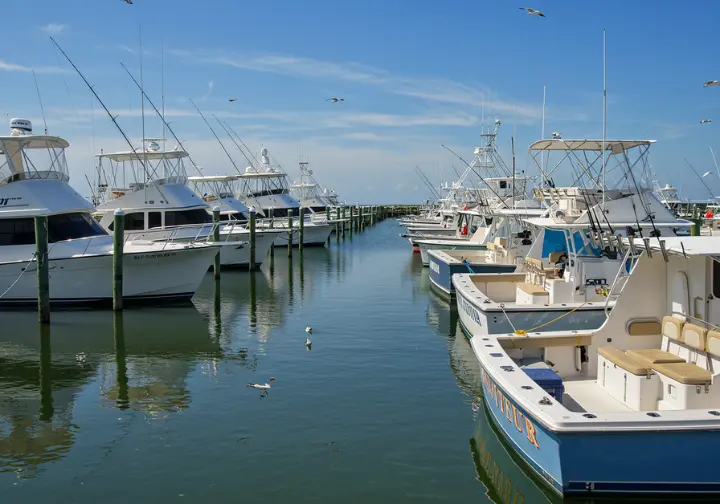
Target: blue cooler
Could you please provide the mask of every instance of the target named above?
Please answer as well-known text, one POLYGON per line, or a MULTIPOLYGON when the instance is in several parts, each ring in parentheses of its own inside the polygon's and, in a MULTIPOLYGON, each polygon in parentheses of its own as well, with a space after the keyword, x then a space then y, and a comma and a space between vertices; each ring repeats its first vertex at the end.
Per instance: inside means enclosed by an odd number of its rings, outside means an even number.
POLYGON ((530 367, 526 368, 522 368, 525 373, 559 403, 562 403, 562 398, 564 391, 564 387, 562 382, 562 378, 549 368, 537 367, 530 367))

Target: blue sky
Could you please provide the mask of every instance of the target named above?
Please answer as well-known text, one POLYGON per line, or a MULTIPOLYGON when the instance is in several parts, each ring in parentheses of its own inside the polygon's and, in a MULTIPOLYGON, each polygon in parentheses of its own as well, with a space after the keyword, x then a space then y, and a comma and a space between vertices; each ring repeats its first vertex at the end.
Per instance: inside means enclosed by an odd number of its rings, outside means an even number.
MULTIPOLYGON (((702 82, 720 77, 715 39, 720 3, 695 0, 659 3, 646 0, 593 2, 582 0, 534 0, 527 5, 544 12, 547 18, 530 17, 508 1, 365 0, 361 2, 274 0, 259 2, 208 0, 135 0, 132 6, 121 0, 34 0, 32 9, 20 1, 3 5, 3 47, 0 51, 0 112, 3 116, 33 118, 36 133, 42 131, 41 113, 30 69, 35 69, 51 133, 69 139, 72 183, 84 194, 90 194, 83 175, 93 173, 93 151, 126 148, 81 81, 53 47, 47 36, 51 33, 89 79, 133 141, 141 138, 140 95, 119 65, 120 61, 139 74, 139 35, 142 31, 144 84, 154 101, 160 103, 163 44, 166 115, 205 174, 235 171, 187 99, 192 97, 205 113, 221 115, 255 151, 263 145, 294 179, 302 148, 320 183, 336 189, 345 200, 371 203, 416 201, 428 196, 411 167, 418 164, 434 182, 448 178, 459 162, 441 148, 445 143, 469 160, 478 140, 484 109, 485 122, 502 119, 499 144, 508 164, 513 123, 517 124, 518 167, 530 169, 526 148, 540 137, 543 85, 547 86, 546 135, 558 130, 566 138, 599 138, 602 133, 602 28, 608 29, 608 138, 651 138, 659 141, 651 153, 651 163, 660 180, 682 187, 688 197, 706 197, 707 192, 683 162, 686 157, 700 173, 713 169, 709 146, 720 152, 716 130, 720 125, 720 88, 702 88, 702 82), (339 105, 324 101, 333 95, 347 99, 339 105), (707 117, 717 122, 700 126, 707 117)), ((161 134, 159 120, 147 113, 146 136, 161 134)), ((705 179, 715 194, 720 194, 720 180, 714 175, 705 179)))

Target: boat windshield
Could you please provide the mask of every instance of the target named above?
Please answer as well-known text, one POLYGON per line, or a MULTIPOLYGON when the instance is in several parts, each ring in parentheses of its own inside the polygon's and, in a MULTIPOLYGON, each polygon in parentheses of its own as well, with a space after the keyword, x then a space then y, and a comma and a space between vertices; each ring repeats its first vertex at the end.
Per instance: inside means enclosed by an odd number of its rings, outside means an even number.
MULTIPOLYGON (((101 235, 107 235, 106 231, 87 213, 70 213, 48 216, 48 242, 52 243, 101 235)), ((9 245, 35 245, 34 218, 14 218, 0 219, 0 246, 9 245)))

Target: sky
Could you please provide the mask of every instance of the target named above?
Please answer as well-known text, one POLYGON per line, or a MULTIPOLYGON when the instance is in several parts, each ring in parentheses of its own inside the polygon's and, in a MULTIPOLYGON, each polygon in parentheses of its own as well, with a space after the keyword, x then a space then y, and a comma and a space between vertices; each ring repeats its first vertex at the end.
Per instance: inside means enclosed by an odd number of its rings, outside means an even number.
MULTIPOLYGON (((430 194, 412 169, 418 165, 435 185, 453 179, 463 163, 441 146, 448 146, 469 162, 483 126, 501 120, 498 142, 500 152, 509 165, 514 131, 518 167, 533 172, 527 147, 542 136, 543 87, 546 91, 545 137, 558 130, 564 138, 602 138, 603 28, 607 34, 607 138, 656 139, 649 159, 659 181, 680 187, 685 197, 704 198, 709 194, 685 160, 699 173, 714 172, 704 180, 714 195, 720 194, 720 183, 709 148, 720 151, 720 87, 704 88, 703 82, 720 78, 715 35, 720 13, 720 1, 661 2, 644 0, 533 0, 527 5, 497 0, 366 0, 360 1, 298 0, 133 0, 132 6, 123 0, 35 0, 3 4, 3 43, 0 53, 0 115, 32 119, 36 133, 43 133, 43 116, 32 73, 34 69, 49 133, 68 139, 71 184, 85 196, 91 194, 85 176, 94 177, 94 153, 129 148, 82 81, 49 41, 52 36, 84 74, 135 146, 143 136, 141 95, 120 65, 121 61, 141 80, 149 96, 159 107, 164 94, 165 117, 205 175, 235 173, 235 168, 189 101, 194 100, 221 137, 239 170, 247 164, 212 118, 213 114, 229 124, 255 153, 264 146, 293 180, 299 177, 298 162, 304 154, 319 183, 336 190, 344 201, 370 204, 419 202, 430 194), (542 11, 547 17, 530 16, 518 8, 527 6, 542 11), (344 97, 344 103, 327 102, 329 97, 344 97), (717 119, 714 123, 700 125, 701 119, 717 119)), ((162 136, 162 124, 146 103, 145 137, 162 136)))

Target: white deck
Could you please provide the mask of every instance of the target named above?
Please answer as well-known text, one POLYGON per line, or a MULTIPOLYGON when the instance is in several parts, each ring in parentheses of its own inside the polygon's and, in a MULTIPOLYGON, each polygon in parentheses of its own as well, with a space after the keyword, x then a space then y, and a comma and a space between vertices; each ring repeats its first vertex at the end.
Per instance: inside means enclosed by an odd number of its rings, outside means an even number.
POLYGON ((626 412, 633 411, 612 397, 598 385, 595 379, 583 379, 564 381, 565 392, 563 396, 563 404, 569 411, 576 412, 610 413, 617 412, 626 412))

